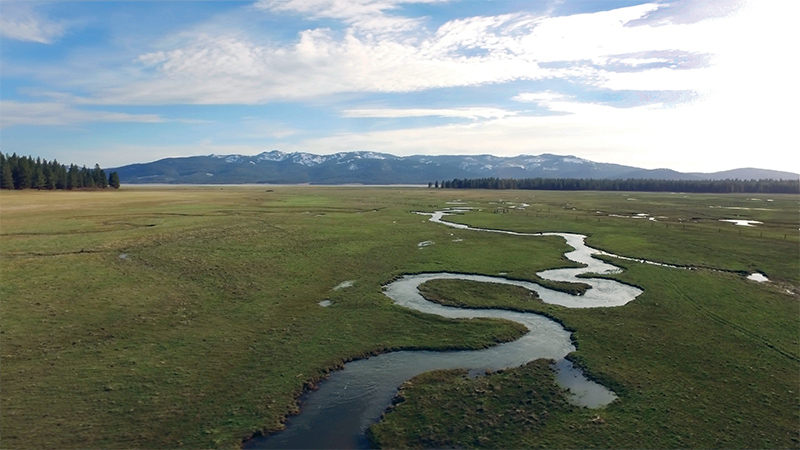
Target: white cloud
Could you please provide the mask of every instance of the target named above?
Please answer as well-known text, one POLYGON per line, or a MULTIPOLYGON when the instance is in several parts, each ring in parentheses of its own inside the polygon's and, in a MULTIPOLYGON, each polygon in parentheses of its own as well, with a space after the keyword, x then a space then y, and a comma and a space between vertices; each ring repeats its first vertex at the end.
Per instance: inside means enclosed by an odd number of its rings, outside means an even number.
POLYGON ((398 118, 421 117, 431 117, 436 116, 441 117, 466 118, 475 120, 480 119, 488 119, 505 117, 515 115, 515 112, 497 108, 477 107, 470 107, 466 108, 435 109, 425 108, 399 109, 384 108, 370 109, 351 109, 343 111, 344 117, 359 118, 398 118))
POLYGON ((280 45, 266 44, 237 32, 226 35, 198 34, 189 44, 143 54, 136 60, 143 70, 136 80, 100 91, 94 89, 97 103, 163 104, 170 103, 221 104, 258 104, 278 100, 305 99, 346 92, 411 92, 444 87, 461 87, 522 80, 542 80, 567 77, 576 82, 612 89, 702 89, 710 82, 697 70, 674 70, 669 67, 626 73, 602 70, 604 64, 625 64, 633 68, 655 62, 664 63, 687 54, 708 52, 718 48, 713 28, 702 23, 687 25, 642 26, 631 27, 626 24, 657 9, 657 4, 647 4, 596 13, 554 17, 518 14, 459 19, 446 22, 432 33, 419 28, 413 36, 401 30, 391 30, 380 33, 366 32, 357 26, 364 20, 384 21, 405 18, 385 15, 405 2, 398 0, 316 0, 312 1, 283 0, 260 3, 261 7, 273 11, 291 11, 317 17, 337 18, 349 23, 349 28, 337 31, 322 28, 302 30, 294 43, 280 45))
POLYGON ((669 63, 670 61, 664 58, 623 58, 618 60, 619 63, 634 67, 648 64, 669 63))
POLYGON ((162 39, 169 47, 139 55, 133 67, 88 73, 70 83, 84 86, 90 103, 121 104, 262 104, 278 100, 300 100, 347 92, 411 92, 446 87, 462 87, 522 80, 544 80, 568 77, 572 82, 614 90, 680 90, 705 91, 715 84, 719 75, 700 66, 670 67, 667 62, 694 54, 715 54, 729 50, 734 29, 727 18, 686 23, 671 19, 656 26, 630 24, 668 8, 663 5, 653 3, 593 13, 551 17, 524 13, 454 19, 429 32, 416 17, 401 17, 403 4, 436 2, 441 0, 262 0, 255 7, 274 13, 294 13, 314 18, 329 18, 343 21, 348 26, 343 31, 320 28, 300 31, 295 42, 284 44, 268 42, 238 30, 222 35, 219 28, 203 33, 179 33, 181 39, 162 39), (381 32, 361 27, 366 21, 383 28, 386 21, 409 21, 397 29, 390 27, 381 32), (615 65, 629 68, 626 72, 615 69, 615 65), (645 67, 658 62, 659 68, 645 67))
POLYGON ((46 125, 55 126, 94 122, 132 122, 155 123, 166 121, 155 114, 131 114, 105 111, 79 110, 67 104, 61 103, 26 103, 14 101, 1 101, 0 106, 0 127, 6 127, 20 125, 46 125))
POLYGON ((551 92, 523 92, 513 97, 512 100, 519 102, 528 103, 541 103, 546 104, 553 101, 563 99, 564 97, 563 95, 551 92))
MULTIPOLYGON (((255 7, 277 12, 291 12, 315 18, 331 18, 347 20, 365 16, 380 15, 385 11, 397 8, 402 1, 391 0, 270 0, 260 0, 255 7)), ((407 1, 404 3, 411 3, 414 1, 407 1)))
POLYGON ((681 38, 690 40, 683 46, 712 54, 711 64, 706 67, 689 70, 652 69, 640 72, 616 73, 604 72, 598 85, 611 89, 636 89, 640 90, 689 89, 700 93, 699 100, 678 109, 688 119, 675 122, 675 135, 683 138, 679 146, 697 150, 694 158, 715 157, 728 163, 733 159, 745 160, 744 155, 758 155, 774 167, 800 172, 800 159, 792 130, 796 128, 792 115, 786 112, 795 109, 800 102, 800 88, 795 77, 800 67, 792 51, 792 43, 800 41, 800 34, 794 22, 800 11, 800 4, 793 2, 758 0, 740 6, 733 15, 678 26, 681 38))
POLYGON ((735 12, 745 4, 746 0, 705 0, 701 1, 693 0, 669 0, 667 3, 662 1, 659 8, 647 14, 640 19, 632 21, 629 25, 633 26, 646 24, 653 26, 658 26, 674 24, 690 24, 705 20, 723 17, 727 16, 735 12))
POLYGON ((614 90, 649 90, 653 91, 664 90, 690 90, 702 92, 706 92, 719 83, 718 72, 707 68, 688 70, 676 70, 669 68, 657 68, 639 72, 622 72, 598 71, 598 77, 601 81, 596 82, 598 87, 614 90))
POLYGON ((475 85, 547 76, 534 62, 513 57, 503 52, 483 56, 469 57, 448 54, 431 45, 419 46, 397 41, 360 38, 350 32, 338 41, 330 30, 317 29, 303 31, 295 45, 275 48, 259 45, 235 36, 216 37, 201 36, 191 45, 177 49, 142 54, 137 61, 147 69, 148 78, 97 93, 97 102, 147 104, 182 103, 213 104, 228 103, 255 104, 284 99, 301 99, 346 92, 408 92, 443 87, 475 85))
POLYGON ((63 35, 66 29, 63 23, 50 20, 35 11, 27 4, 12 2, 3 2, 2 7, 2 14, 0 14, 0 36, 11 39, 48 44, 52 43, 63 35))
POLYGON ((641 17, 658 7, 654 4, 644 4, 601 12, 542 18, 531 31, 520 38, 519 45, 520 50, 541 62, 599 60, 607 55, 666 49, 671 48, 669 32, 663 33, 649 27, 626 27, 625 23, 641 17))
POLYGON ((386 14, 399 9, 404 4, 441 3, 449 0, 261 0, 254 4, 256 8, 278 13, 290 12, 314 19, 328 18, 341 20, 359 30, 374 33, 384 34, 388 32, 402 32, 416 29, 421 23, 420 19, 386 14))
POLYGON ((596 161, 624 164, 647 168, 667 167, 685 171, 713 171, 753 165, 753 152, 757 151, 762 160, 761 167, 781 168, 780 160, 792 165, 798 162, 790 140, 775 146, 753 145, 753 129, 731 129, 727 124, 708 114, 709 110, 693 103, 671 108, 660 104, 629 108, 617 108, 610 106, 569 101, 549 101, 548 107, 560 115, 540 116, 509 116, 469 123, 360 133, 342 133, 320 138, 306 139, 281 148, 286 151, 307 151, 311 149, 323 149, 327 153, 355 150, 368 150, 402 155, 421 154, 484 154, 507 155, 553 153, 574 155, 596 161))

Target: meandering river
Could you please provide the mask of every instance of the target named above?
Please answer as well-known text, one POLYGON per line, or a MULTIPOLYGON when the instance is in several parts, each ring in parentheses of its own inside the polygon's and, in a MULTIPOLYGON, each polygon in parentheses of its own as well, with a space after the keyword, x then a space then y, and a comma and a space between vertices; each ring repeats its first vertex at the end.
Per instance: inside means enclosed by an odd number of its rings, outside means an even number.
POLYGON ((343 370, 335 372, 319 385, 319 389, 306 395, 302 402, 300 414, 289 419, 285 430, 270 436, 256 438, 246 442, 243 448, 366 448, 370 445, 365 436, 366 429, 378 420, 403 382, 419 374, 433 370, 463 368, 479 375, 485 371, 516 367, 540 358, 557 360, 554 366, 558 382, 569 389, 574 403, 589 407, 601 407, 616 399, 615 395, 602 386, 587 379, 564 357, 574 350, 569 333, 560 324, 541 315, 496 309, 473 309, 449 307, 427 301, 419 294, 418 285, 436 279, 458 279, 514 285, 536 292, 543 302, 574 308, 621 306, 631 301, 641 293, 640 289, 611 280, 592 278, 576 278, 583 273, 604 274, 618 272, 619 268, 592 257, 601 252, 585 245, 584 235, 565 233, 519 233, 509 231, 475 228, 442 220, 453 210, 428 213, 432 222, 461 229, 522 236, 560 236, 574 249, 564 256, 585 266, 579 268, 553 269, 537 273, 544 279, 588 284, 591 288, 583 295, 577 296, 545 288, 534 283, 491 276, 450 273, 428 273, 404 276, 385 286, 384 293, 398 305, 426 313, 452 318, 472 318, 479 317, 502 318, 522 323, 529 331, 517 340, 481 350, 437 352, 431 351, 397 351, 347 363, 343 370))

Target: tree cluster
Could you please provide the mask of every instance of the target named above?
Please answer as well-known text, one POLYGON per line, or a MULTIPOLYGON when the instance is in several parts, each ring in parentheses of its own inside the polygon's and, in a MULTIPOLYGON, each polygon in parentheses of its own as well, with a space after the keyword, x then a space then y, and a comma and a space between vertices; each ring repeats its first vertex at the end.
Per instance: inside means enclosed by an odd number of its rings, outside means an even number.
POLYGON ((0 152, 0 189, 44 189, 48 190, 61 189, 101 189, 109 187, 119 188, 120 182, 117 172, 112 172, 108 177, 98 164, 94 169, 89 169, 84 166, 80 168, 73 164, 68 166, 58 163, 55 159, 51 162, 38 158, 34 160, 31 156, 21 157, 16 155, 6 156, 0 152))
POLYGON ((593 179, 547 178, 506 179, 493 178, 465 179, 467 178, 432 182, 427 183, 430 188, 479 189, 512 189, 535 190, 576 190, 665 192, 718 193, 800 193, 800 180, 741 180, 737 179, 717 180, 674 180, 652 179, 593 179))

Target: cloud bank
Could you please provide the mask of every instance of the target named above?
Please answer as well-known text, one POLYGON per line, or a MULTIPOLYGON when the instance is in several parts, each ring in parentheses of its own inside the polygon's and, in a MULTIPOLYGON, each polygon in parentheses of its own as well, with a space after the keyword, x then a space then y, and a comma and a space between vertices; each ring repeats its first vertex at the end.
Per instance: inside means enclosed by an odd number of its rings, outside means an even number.
POLYGON ((139 76, 119 85, 93 92, 92 102, 124 104, 263 104, 275 101, 301 100, 345 93, 401 93, 446 88, 563 78, 585 85, 610 89, 704 89, 703 80, 688 70, 709 65, 708 54, 715 50, 703 36, 716 31, 713 25, 628 26, 633 21, 642 19, 662 7, 657 4, 647 4, 594 13, 552 17, 524 13, 472 17, 448 21, 434 30, 425 29, 420 19, 387 15, 409 1, 312 1, 278 0, 259 2, 255 8, 262 13, 302 14, 312 19, 325 18, 343 21, 344 27, 336 30, 324 27, 301 30, 294 42, 286 44, 262 43, 256 38, 233 32, 221 35, 198 34, 180 47, 143 53, 136 60, 139 76), (382 33, 373 32, 374 21, 402 22, 403 26, 381 27, 382 33))

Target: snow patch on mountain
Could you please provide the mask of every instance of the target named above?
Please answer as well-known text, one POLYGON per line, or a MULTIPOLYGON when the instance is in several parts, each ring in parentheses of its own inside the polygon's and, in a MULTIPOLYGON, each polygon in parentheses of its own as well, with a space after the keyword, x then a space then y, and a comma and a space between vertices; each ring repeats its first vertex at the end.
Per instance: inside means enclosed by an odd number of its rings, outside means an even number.
POLYGON ((278 162, 283 161, 289 157, 289 155, 283 152, 276 150, 268 152, 264 152, 258 155, 257 156, 257 160, 262 161, 274 161, 278 162))
POLYGON ((373 152, 362 152, 362 157, 366 159, 372 159, 385 160, 390 155, 386 155, 373 152))
POLYGON ((292 153, 292 162, 306 166, 310 166, 309 167, 321 164, 327 161, 327 158, 324 156, 305 153, 292 153))
MULTIPOLYGON (((286 153, 275 149, 255 155, 243 155, 237 154, 197 156, 186 158, 173 158, 118 168, 125 183, 195 183, 199 182, 238 183, 278 182, 283 183, 354 183, 421 184, 437 179, 495 177, 502 178, 511 176, 588 178, 653 177, 661 173, 628 166, 595 162, 571 155, 542 154, 538 155, 523 154, 512 157, 502 157, 490 155, 417 155, 404 157, 369 151, 343 152, 325 155, 300 152, 286 153)), ((688 174, 706 179, 714 179, 715 174, 688 174)), ((784 172, 778 172, 779 177, 787 178, 784 172)), ((729 176, 727 171, 721 174, 729 176)))
POLYGON ((466 157, 462 163, 458 165, 461 169, 469 172, 471 171, 492 170, 494 166, 490 164, 480 161, 473 157, 466 157))

